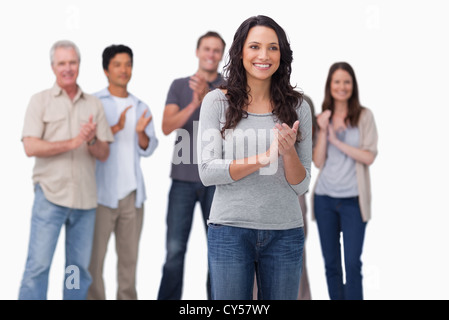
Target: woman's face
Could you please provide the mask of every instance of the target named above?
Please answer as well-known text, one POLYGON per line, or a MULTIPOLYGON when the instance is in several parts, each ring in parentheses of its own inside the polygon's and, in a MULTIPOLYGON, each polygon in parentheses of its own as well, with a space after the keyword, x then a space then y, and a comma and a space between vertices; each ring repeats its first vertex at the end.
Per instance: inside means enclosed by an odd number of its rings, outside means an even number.
POLYGON ((333 74, 331 79, 330 88, 331 95, 335 101, 344 102, 348 101, 352 95, 353 89, 353 83, 351 75, 346 71, 342 69, 337 69, 333 74))
POLYGON ((249 30, 249 32, 244 44, 243 49, 242 58, 248 81, 257 80, 269 80, 279 67, 281 58, 280 49, 278 38, 274 30, 264 26, 255 26, 249 30))

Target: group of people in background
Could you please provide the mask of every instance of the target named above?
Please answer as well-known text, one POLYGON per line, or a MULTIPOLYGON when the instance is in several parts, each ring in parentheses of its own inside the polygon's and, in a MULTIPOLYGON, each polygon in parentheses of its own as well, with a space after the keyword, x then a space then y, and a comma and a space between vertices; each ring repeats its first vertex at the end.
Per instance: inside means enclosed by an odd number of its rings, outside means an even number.
MULTIPOLYGON (((226 43, 218 32, 209 31, 197 40, 198 70, 191 76, 175 79, 169 88, 162 120, 162 131, 166 136, 176 131, 166 218, 166 254, 157 300, 178 300, 182 298, 185 256, 196 204, 200 204, 207 241, 208 273, 206 286, 208 299, 254 300, 306 300, 312 297, 305 263, 306 215, 306 194, 310 193, 312 219, 317 222, 330 300, 363 299, 362 270, 361 258, 366 226, 371 216, 370 166, 377 156, 377 130, 372 111, 361 105, 356 77, 353 68, 346 62, 335 63, 329 68, 321 114, 316 115, 312 100, 289 83, 293 56, 286 33, 278 23, 266 16, 253 16, 244 21, 235 33, 222 74, 217 70, 225 54, 226 43), (315 185, 310 187, 312 161, 319 170, 315 185)), ((47 299, 49 273, 60 231, 65 226, 66 267, 75 266, 78 279, 66 274, 63 299, 106 300, 103 270, 109 240, 114 233, 117 258, 117 300, 137 300, 136 275, 146 196, 144 177, 140 164, 141 157, 150 157, 158 146, 152 114, 147 104, 128 91, 133 65, 133 51, 126 45, 112 45, 104 49, 102 64, 109 85, 95 94, 84 93, 77 82, 81 54, 73 42, 64 40, 55 43, 50 51, 51 65, 56 78, 54 86, 32 96, 25 115, 22 140, 27 156, 36 157, 33 172, 34 198, 27 260, 19 292, 19 300, 47 299)))

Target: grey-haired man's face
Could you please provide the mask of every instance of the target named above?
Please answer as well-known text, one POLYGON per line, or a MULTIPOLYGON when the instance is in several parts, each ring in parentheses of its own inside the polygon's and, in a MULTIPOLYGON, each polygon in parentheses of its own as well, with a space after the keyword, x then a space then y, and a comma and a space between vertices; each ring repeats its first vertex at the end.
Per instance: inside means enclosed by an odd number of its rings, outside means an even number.
POLYGON ((79 58, 74 48, 70 48, 60 47, 55 50, 53 58, 52 69, 56 77, 56 81, 59 86, 64 89, 75 86, 79 72, 79 58))

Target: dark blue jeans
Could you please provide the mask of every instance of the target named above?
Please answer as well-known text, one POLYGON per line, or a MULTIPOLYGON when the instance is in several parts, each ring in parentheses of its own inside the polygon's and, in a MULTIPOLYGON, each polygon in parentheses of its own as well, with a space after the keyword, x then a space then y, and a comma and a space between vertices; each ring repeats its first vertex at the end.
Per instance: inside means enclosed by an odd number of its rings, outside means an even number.
MULTIPOLYGON (((196 203, 200 202, 204 224, 207 235, 207 223, 215 189, 215 186, 206 187, 200 182, 190 182, 173 180, 169 194, 168 210, 167 215, 166 259, 164 264, 162 277, 158 295, 158 300, 180 300, 182 295, 185 256, 188 240, 192 225, 194 211, 196 203)), ((206 284, 208 299, 210 299, 210 293, 209 276, 206 284)), ((205 256, 208 253, 204 252, 205 256)))
POLYGON ((346 198, 335 198, 327 196, 314 195, 314 211, 318 228, 324 262, 329 295, 331 300, 363 300, 362 271, 362 263, 361 258, 365 234, 366 224, 362 219, 358 199, 358 197, 346 198), (343 236, 344 263, 346 279, 345 284, 343 279, 342 256, 340 238, 340 232, 343 236))
POLYGON ((208 231, 208 259, 210 272, 212 300, 253 300, 254 274, 256 274, 258 293, 257 300, 297 300, 302 266, 304 239, 304 232, 302 227, 288 230, 258 230, 211 224, 208 231))

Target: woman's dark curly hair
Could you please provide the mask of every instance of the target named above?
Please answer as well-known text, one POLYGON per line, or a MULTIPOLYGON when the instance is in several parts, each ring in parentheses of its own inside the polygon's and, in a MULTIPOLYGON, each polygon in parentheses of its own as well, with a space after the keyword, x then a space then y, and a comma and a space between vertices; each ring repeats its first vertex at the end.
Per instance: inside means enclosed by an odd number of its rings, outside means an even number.
MULTIPOLYGON (((226 94, 229 104, 226 114, 226 121, 224 126, 221 131, 223 138, 226 129, 234 129, 242 118, 246 118, 249 115, 245 109, 250 103, 251 92, 248 92, 246 72, 244 68, 242 59, 243 47, 248 35, 250 29, 256 26, 264 26, 274 30, 278 38, 281 56, 281 60, 278 70, 272 75, 270 92, 273 109, 273 115, 282 123, 286 123, 291 127, 298 118, 296 110, 301 104, 304 96, 299 92, 290 84, 291 66, 293 59, 291 48, 285 32, 274 20, 266 16, 260 15, 249 18, 242 23, 235 33, 233 41, 228 54, 228 60, 224 67, 224 74, 227 82, 220 88, 228 90, 226 94)), ((298 130, 298 141, 300 138, 300 130, 298 130)))

